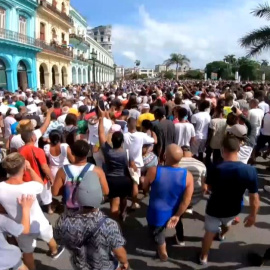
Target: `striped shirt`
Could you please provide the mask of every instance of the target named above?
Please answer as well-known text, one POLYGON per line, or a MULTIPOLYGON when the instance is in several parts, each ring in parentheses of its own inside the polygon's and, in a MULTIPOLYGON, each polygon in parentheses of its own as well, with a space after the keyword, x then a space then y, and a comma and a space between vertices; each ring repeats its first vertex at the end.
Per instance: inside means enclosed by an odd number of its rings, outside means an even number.
POLYGON ((196 204, 201 200, 203 196, 202 189, 202 179, 206 177, 206 169, 205 165, 201 162, 194 158, 188 157, 183 157, 179 163, 179 165, 181 168, 185 168, 192 174, 194 182, 194 190, 191 203, 192 205, 196 204))

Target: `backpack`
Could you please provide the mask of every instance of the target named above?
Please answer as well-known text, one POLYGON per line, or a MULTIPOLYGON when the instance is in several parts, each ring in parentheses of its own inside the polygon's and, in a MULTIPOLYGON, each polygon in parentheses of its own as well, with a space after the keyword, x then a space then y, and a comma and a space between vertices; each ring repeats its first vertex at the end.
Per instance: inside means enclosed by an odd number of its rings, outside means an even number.
POLYGON ((68 178, 68 180, 65 184, 64 189, 64 193, 63 200, 67 207, 70 208, 74 209, 79 208, 79 205, 75 198, 76 191, 78 187, 86 172, 91 168, 93 169, 94 165, 90 163, 87 163, 82 170, 80 174, 76 177, 74 177, 69 168, 69 165, 64 165, 63 169, 68 178))

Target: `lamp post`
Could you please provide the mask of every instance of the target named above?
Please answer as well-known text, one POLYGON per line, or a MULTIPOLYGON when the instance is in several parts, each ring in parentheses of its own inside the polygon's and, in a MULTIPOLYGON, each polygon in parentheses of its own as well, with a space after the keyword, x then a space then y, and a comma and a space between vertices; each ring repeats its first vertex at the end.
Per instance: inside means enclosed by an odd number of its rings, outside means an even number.
POLYGON ((93 61, 93 76, 94 86, 94 90, 96 90, 96 75, 95 68, 95 64, 97 57, 97 53, 95 53, 94 48, 91 54, 91 59, 89 59, 93 61))

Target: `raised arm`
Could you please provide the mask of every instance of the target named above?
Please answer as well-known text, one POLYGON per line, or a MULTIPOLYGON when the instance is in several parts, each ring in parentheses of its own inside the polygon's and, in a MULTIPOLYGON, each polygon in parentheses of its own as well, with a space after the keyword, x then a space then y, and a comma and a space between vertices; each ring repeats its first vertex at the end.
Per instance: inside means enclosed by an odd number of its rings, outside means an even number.
POLYGON ((100 145, 102 145, 106 143, 107 142, 104 129, 103 121, 104 117, 100 117, 99 119, 98 132, 100 145))
POLYGON ((43 124, 40 128, 40 130, 42 134, 43 135, 46 131, 50 123, 51 119, 51 113, 53 112, 54 108, 50 108, 47 113, 47 114, 46 118, 43 124))

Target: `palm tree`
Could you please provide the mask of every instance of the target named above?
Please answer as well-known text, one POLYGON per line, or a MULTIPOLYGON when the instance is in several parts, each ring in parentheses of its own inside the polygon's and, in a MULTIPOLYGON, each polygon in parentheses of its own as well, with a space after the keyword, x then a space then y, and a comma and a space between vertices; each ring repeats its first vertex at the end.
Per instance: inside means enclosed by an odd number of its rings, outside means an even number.
POLYGON ((185 55, 174 53, 173 52, 170 56, 170 58, 165 61, 164 64, 167 67, 174 65, 176 65, 176 78, 178 81, 178 73, 179 67, 182 67, 184 65, 189 65, 190 61, 185 55))
POLYGON ((231 65, 235 64, 237 60, 235 56, 236 55, 228 55, 224 57, 224 62, 225 62, 231 65))
POLYGON ((264 67, 268 67, 269 63, 269 61, 267 60, 261 60, 261 66, 264 67))
POLYGON ((137 68, 138 67, 139 67, 141 63, 141 61, 139 60, 135 60, 135 62, 134 62, 137 68))
MULTIPOLYGON (((241 37, 240 42, 241 46, 248 49, 248 56, 252 56, 256 55, 260 53, 264 50, 270 48, 270 28, 269 26, 265 26, 258 29, 254 30, 242 38, 241 37)), ((270 5, 267 3, 264 4, 261 4, 255 9, 250 13, 254 15, 255 16, 261 18, 265 18, 270 21, 270 5)))

